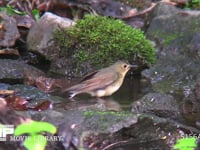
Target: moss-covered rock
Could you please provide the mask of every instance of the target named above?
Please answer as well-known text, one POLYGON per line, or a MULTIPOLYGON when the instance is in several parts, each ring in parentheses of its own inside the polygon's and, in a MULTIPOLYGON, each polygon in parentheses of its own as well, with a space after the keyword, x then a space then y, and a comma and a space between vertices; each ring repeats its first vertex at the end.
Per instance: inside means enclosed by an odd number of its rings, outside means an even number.
POLYGON ((55 33, 55 37, 56 41, 60 47, 64 50, 65 55, 72 57, 74 62, 77 66, 78 71, 82 69, 87 70, 92 66, 96 66, 96 68, 100 68, 107 65, 112 63, 118 60, 127 60, 131 62, 137 61, 143 64, 151 64, 155 62, 155 51, 150 41, 145 38, 144 34, 141 30, 132 28, 131 26, 127 25, 122 21, 100 16, 87 15, 84 19, 77 21, 76 25, 66 30, 57 30, 55 33))

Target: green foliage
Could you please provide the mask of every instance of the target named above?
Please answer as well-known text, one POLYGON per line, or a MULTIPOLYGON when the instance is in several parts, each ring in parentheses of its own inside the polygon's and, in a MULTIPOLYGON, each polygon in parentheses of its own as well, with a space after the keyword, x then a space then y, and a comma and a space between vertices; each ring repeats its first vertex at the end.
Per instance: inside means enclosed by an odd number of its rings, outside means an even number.
POLYGON ((200 7, 200 0, 189 0, 191 1, 187 1, 185 8, 186 9, 198 9, 199 11, 200 7))
POLYGON ((33 9, 32 12, 33 15, 35 20, 39 20, 40 16, 40 13, 38 9, 33 9))
POLYGON ((174 146, 173 148, 176 150, 193 150, 197 147, 196 138, 194 137, 187 137, 189 138, 184 138, 177 140, 177 142, 174 146))
POLYGON ((66 50, 67 55, 71 56, 75 59, 78 64, 89 64, 94 65, 98 67, 101 67, 105 65, 110 64, 118 60, 141 61, 146 64, 155 63, 156 58, 155 55, 155 51, 150 41, 145 38, 144 34, 141 30, 132 28, 131 26, 125 24, 123 21, 101 16, 86 15, 83 20, 78 20, 76 25, 67 30, 59 30, 55 32, 55 38, 57 42, 60 47, 66 50))
POLYGON ((17 136, 25 134, 28 134, 29 136, 29 138, 25 139, 24 144, 25 147, 29 150, 44 150, 47 142, 45 137, 41 133, 48 132, 52 134, 55 134, 57 129, 56 128, 55 126, 47 122, 41 122, 33 121, 29 123, 20 124, 15 130, 14 135, 17 136))
POLYGON ((0 12, 4 12, 9 15, 11 16, 11 15, 15 14, 22 15, 26 15, 26 13, 24 12, 19 11, 13 8, 12 6, 8 5, 6 7, 2 7, 0 8, 0 12))
MULTIPOLYGON (((15 14, 20 15, 27 15, 27 12, 18 11, 18 10, 9 5, 5 6, 7 7, 2 7, 0 8, 0 12, 4 12, 8 15, 11 16, 15 14)), ((33 16, 35 20, 38 20, 40 16, 39 11, 38 9, 33 9, 32 12, 33 16)))

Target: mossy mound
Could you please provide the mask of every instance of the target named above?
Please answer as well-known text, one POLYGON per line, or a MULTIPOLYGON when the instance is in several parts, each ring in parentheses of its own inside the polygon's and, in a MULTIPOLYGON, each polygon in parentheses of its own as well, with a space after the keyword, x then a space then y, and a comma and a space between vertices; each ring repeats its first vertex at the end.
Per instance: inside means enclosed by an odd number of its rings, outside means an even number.
POLYGON ((118 60, 127 60, 131 62, 138 61, 144 64, 150 64, 154 63, 156 58, 155 55, 155 51, 150 41, 145 38, 144 34, 141 30, 132 28, 131 26, 127 25, 122 21, 100 16, 87 15, 81 20, 77 21, 76 25, 66 30, 60 30, 55 32, 55 39, 59 46, 64 49, 67 55, 73 58, 74 61, 77 66, 77 68, 82 67, 94 65, 98 68, 105 66, 114 62, 118 60))

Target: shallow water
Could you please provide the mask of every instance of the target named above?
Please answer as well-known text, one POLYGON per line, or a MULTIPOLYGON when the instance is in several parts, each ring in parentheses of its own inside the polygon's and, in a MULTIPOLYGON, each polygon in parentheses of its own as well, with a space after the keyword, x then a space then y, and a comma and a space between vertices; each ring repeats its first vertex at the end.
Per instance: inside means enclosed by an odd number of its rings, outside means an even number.
POLYGON ((144 90, 140 88, 142 88, 141 86, 140 79, 139 77, 135 77, 133 78, 126 78, 121 88, 115 93, 111 96, 112 99, 120 104, 123 110, 130 110, 132 102, 137 100, 139 98, 143 96, 145 94, 141 92, 144 90))

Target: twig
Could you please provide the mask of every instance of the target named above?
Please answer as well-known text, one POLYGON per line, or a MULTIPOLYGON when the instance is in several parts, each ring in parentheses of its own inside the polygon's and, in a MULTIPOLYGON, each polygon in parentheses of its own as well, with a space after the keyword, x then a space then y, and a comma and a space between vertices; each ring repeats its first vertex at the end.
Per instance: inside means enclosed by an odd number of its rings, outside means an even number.
POLYGON ((106 150, 110 148, 115 145, 122 143, 127 143, 129 141, 120 141, 113 143, 109 145, 108 145, 101 150, 106 150))
POLYGON ((148 12, 152 10, 156 5, 156 3, 151 3, 151 6, 144 10, 138 13, 133 14, 128 16, 122 17, 118 17, 116 18, 123 19, 128 19, 129 18, 138 16, 143 15, 148 12))

